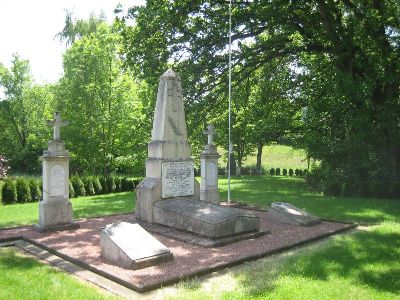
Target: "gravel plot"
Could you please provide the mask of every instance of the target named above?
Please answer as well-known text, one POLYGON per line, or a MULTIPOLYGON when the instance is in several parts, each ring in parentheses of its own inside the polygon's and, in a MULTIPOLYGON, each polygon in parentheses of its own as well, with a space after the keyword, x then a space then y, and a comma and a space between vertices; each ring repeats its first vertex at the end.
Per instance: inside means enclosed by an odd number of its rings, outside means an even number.
POLYGON ((48 233, 40 233, 33 230, 32 226, 0 230, 0 239, 17 236, 25 237, 87 264, 121 279, 144 290, 150 287, 155 287, 160 284, 170 282, 178 278, 192 275, 200 272, 213 271, 217 268, 227 266, 246 259, 253 259, 292 245, 336 233, 353 227, 352 224, 330 221, 324 221, 312 227, 298 227, 275 223, 268 220, 266 212, 251 211, 260 218, 261 229, 270 231, 270 233, 255 239, 236 242, 232 244, 214 248, 206 248, 182 242, 156 234, 152 234, 161 242, 170 249, 174 256, 174 260, 155 266, 139 270, 129 270, 118 267, 104 261, 100 256, 100 230, 108 224, 120 221, 136 222, 135 214, 127 214, 96 218, 77 220, 81 228, 76 230, 48 233))

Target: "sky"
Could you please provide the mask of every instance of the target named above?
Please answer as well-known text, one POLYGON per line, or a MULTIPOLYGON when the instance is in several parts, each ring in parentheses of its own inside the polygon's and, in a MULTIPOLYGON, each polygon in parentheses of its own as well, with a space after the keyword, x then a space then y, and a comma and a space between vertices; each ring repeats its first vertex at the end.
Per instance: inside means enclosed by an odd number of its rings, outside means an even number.
POLYGON ((88 19, 92 12, 98 16, 102 10, 110 24, 114 17, 114 8, 120 3, 125 10, 130 6, 144 4, 144 0, 57 0, 0 0, 0 63, 10 68, 13 53, 17 53, 21 58, 29 60, 34 81, 40 84, 56 82, 62 76, 62 55, 65 51, 65 44, 63 44, 57 39, 53 37, 64 28, 66 10, 73 11, 73 18, 82 19, 88 19))

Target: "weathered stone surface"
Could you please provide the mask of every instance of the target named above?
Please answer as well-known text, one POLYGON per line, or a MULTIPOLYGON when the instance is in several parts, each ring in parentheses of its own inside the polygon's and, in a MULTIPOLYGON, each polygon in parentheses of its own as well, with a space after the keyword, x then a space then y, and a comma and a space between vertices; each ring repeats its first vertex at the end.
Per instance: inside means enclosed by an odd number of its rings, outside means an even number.
POLYGON ((175 162, 163 162, 162 167, 162 198, 167 198, 183 196, 189 196, 194 194, 194 167, 193 162, 184 161, 182 162, 179 161, 175 162))
POLYGON ((274 221, 278 222, 292 225, 297 226, 311 226, 321 222, 319 219, 296 207, 288 203, 280 202, 275 202, 270 204, 270 206, 268 209, 268 217, 274 221))
POLYGON ((54 133, 53 140, 49 141, 47 150, 45 150, 41 158, 42 162, 43 199, 39 205, 39 224, 35 226, 36 230, 43 232, 50 231, 72 229, 80 226, 73 222, 73 216, 72 205, 69 199, 69 155, 65 148, 64 141, 60 140, 60 127, 69 123, 60 120, 60 113, 56 111, 54 120, 48 121, 48 125, 54 126, 54 133))
POLYGON ((154 222, 153 210, 154 204, 164 198, 179 196, 190 196, 199 199, 199 185, 194 177, 193 162, 191 158, 191 147, 187 140, 187 133, 180 77, 173 70, 169 69, 160 78, 155 111, 154 116, 151 141, 148 145, 148 157, 146 161, 146 177, 143 184, 140 184, 137 189, 137 212, 139 220, 145 221, 150 223, 154 222), (182 181, 179 176, 185 173, 190 175, 184 177, 182 181), (183 169, 182 165, 191 166, 183 169), (154 180, 160 180, 156 185, 154 180), (174 165, 177 168, 169 168, 174 165))
POLYGON ((153 223, 153 207, 155 203, 161 200, 161 178, 156 178, 146 177, 136 188, 136 194, 137 198, 136 205, 136 211, 138 219, 149 223, 153 223))
POLYGON ((134 224, 123 222, 109 224, 101 232, 101 238, 100 242, 101 250, 101 256, 105 259, 125 268, 139 269, 151 266, 173 259, 173 256, 169 249, 160 242, 138 224, 134 224))
POLYGON ((208 130, 203 133, 208 135, 208 142, 205 146, 200 156, 201 173, 200 196, 200 200, 214 204, 218 204, 220 203, 218 187, 218 160, 220 156, 217 151, 217 149, 213 143, 213 136, 215 133, 214 127, 212 125, 208 125, 208 130))
POLYGON ((155 222, 159 224, 193 232, 200 235, 215 238, 258 230, 260 225, 259 218, 255 215, 244 212, 238 209, 222 207, 204 202, 185 198, 174 198, 157 202, 153 211, 155 222))

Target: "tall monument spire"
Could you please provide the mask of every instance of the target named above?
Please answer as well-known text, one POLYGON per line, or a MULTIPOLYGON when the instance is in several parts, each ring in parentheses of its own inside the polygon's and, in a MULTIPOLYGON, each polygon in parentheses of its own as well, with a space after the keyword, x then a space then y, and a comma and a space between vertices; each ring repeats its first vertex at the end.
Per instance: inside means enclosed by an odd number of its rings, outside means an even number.
POLYGON ((178 74, 175 73, 172 69, 168 69, 160 78, 153 125, 152 136, 152 141, 187 142, 187 133, 181 84, 181 80, 178 74))

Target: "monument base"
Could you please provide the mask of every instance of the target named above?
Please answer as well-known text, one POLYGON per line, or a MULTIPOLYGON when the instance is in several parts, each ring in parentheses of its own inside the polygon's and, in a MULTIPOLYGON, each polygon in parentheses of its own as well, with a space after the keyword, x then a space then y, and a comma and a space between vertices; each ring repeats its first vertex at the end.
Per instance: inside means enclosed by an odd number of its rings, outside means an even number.
POLYGON ((73 223, 73 217, 72 204, 68 199, 67 201, 63 200, 59 200, 57 201, 41 201, 39 205, 39 222, 38 226, 45 227, 51 227, 73 223))
POLYGON ((153 209, 154 220, 159 224, 191 232, 199 235, 214 238, 225 237, 247 232, 257 231, 260 227, 260 221, 258 217, 238 209, 224 207, 207 203, 203 201, 194 200, 180 197, 182 198, 173 198, 156 203, 153 209))
POLYGON ((217 205, 221 204, 220 203, 219 195, 219 191, 216 189, 210 190, 212 189, 207 189, 209 190, 200 190, 200 200, 209 203, 217 205))
POLYGON ((43 226, 38 224, 34 225, 34 230, 43 233, 59 231, 70 230, 75 230, 81 227, 80 226, 78 223, 72 222, 73 223, 55 225, 47 226, 43 226))

